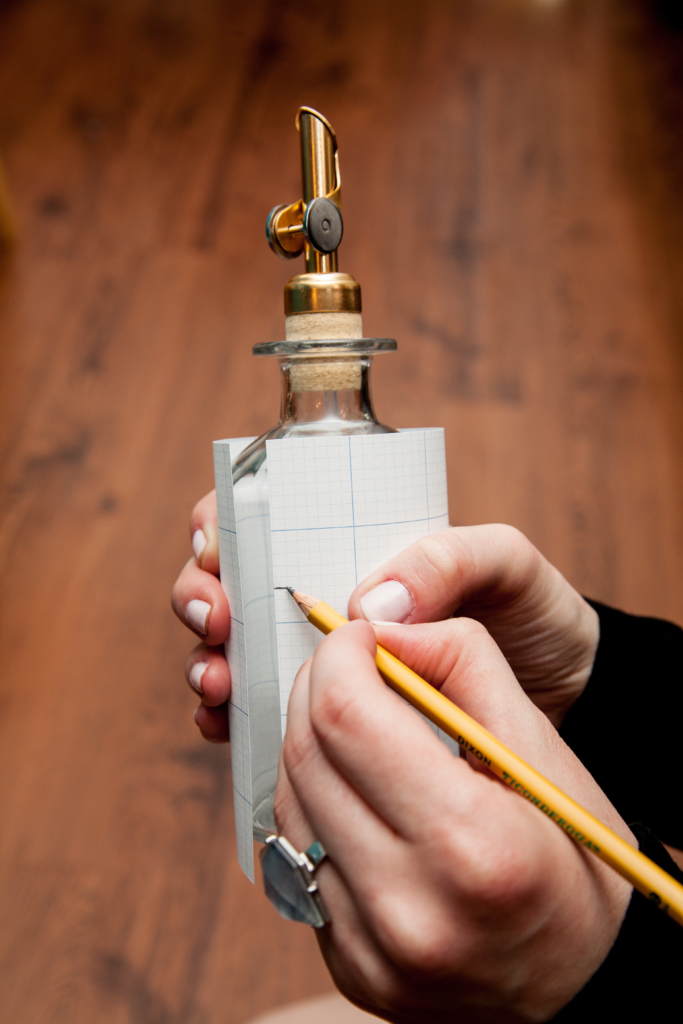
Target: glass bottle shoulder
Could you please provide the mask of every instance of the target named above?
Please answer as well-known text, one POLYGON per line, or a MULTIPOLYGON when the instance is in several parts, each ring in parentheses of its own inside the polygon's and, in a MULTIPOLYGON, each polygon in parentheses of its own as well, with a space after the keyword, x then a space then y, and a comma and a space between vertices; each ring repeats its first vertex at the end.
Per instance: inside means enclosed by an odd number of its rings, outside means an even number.
POLYGON ((393 428, 378 422, 375 416, 370 391, 370 373, 374 352, 395 349, 395 343, 390 339, 357 339, 348 341, 281 343, 257 348, 265 349, 296 348, 296 353, 278 353, 282 384, 280 420, 276 426, 259 437, 240 453, 233 465, 233 484, 267 474, 266 444, 268 440, 299 437, 364 435, 395 432, 393 428))
POLYGON ((265 476, 267 472, 267 456, 266 441, 296 437, 361 435, 393 433, 396 429, 369 418, 361 420, 332 422, 323 420, 315 422, 278 425, 259 437, 243 450, 232 465, 233 486, 246 476, 265 476))

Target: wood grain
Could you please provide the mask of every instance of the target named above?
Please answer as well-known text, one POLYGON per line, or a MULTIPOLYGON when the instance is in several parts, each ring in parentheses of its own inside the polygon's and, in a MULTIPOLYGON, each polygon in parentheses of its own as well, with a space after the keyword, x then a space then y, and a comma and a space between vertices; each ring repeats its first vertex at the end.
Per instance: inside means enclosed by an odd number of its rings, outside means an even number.
POLYGON ((346 230, 340 263, 363 283, 366 334, 397 337, 400 352, 377 360, 375 388, 379 416, 392 424, 446 426, 453 522, 507 521, 523 529, 583 592, 634 611, 683 619, 681 508, 681 204, 676 175, 682 160, 681 34, 644 1, 382 0, 258 0, 240 5, 208 0, 5 0, 0 9, 0 144, 20 229, 20 246, 4 263, 0 290, 1 490, 0 954, 1 1024, 240 1024, 255 1013, 331 988, 310 931, 280 921, 235 864, 228 751, 203 744, 195 733, 181 668, 192 641, 171 616, 167 594, 190 549, 186 522, 193 502, 211 486, 211 439, 260 432, 277 417, 277 370, 250 357, 251 344, 283 336, 281 288, 293 269, 268 253, 262 234, 267 209, 299 195, 294 111, 301 102, 322 108, 340 135, 346 230))

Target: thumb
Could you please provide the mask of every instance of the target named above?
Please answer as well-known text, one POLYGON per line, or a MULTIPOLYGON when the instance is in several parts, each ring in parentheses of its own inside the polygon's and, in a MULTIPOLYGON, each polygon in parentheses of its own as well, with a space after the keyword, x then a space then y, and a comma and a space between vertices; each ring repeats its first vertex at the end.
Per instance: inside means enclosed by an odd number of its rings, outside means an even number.
POLYGON ((385 563, 358 585, 349 602, 350 618, 410 623, 435 621, 449 617, 469 603, 478 606, 477 618, 482 618, 480 611, 510 604, 532 591, 534 582, 548 573, 556 572, 523 534, 511 526, 494 524, 472 527, 450 528, 424 537, 385 563))

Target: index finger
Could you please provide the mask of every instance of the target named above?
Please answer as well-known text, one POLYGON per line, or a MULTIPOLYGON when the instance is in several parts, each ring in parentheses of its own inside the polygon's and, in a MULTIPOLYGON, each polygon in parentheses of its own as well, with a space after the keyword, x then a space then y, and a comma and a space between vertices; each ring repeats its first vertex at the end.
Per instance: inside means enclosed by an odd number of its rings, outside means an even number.
MULTIPOLYGON (((313 771, 299 756, 292 761, 291 754, 298 746, 297 739, 310 728, 320 752, 358 796, 397 834, 409 840, 427 829, 430 822, 452 815, 454 820, 468 817, 482 787, 498 785, 471 771, 463 759, 456 758, 415 712, 386 686, 375 665, 376 638, 366 624, 350 623, 327 636, 315 651, 310 668, 308 709, 290 698, 285 748, 287 769, 308 816, 318 814, 317 825, 328 809, 314 808, 320 770, 313 771), (434 787, 435 779, 449 779, 452 784, 434 787)), ((334 800, 328 800, 332 822, 336 813, 334 800)))
POLYGON ((409 623, 437 621, 451 616, 472 600, 480 606, 498 606, 513 602, 530 587, 541 571, 554 571, 537 549, 514 527, 498 524, 451 528, 424 537, 385 563, 363 580, 349 600, 349 618, 409 623))

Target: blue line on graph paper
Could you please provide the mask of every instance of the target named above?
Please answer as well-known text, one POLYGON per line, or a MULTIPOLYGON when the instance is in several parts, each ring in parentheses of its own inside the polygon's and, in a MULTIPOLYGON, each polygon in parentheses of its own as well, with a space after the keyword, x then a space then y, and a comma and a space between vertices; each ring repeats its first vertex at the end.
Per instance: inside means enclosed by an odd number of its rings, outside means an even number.
POLYGON ((352 463, 351 440, 350 435, 348 439, 349 457, 350 483, 352 522, 353 535, 354 553, 354 572, 356 585, 358 585, 357 558, 356 553, 355 519, 355 513, 353 491, 353 476, 352 463))
POLYGON ((354 523, 343 526, 326 526, 304 527, 298 526, 290 528, 273 528, 271 533, 292 532, 302 532, 347 529, 362 529, 366 528, 371 529, 378 527, 401 526, 420 522, 424 522, 446 518, 448 514, 444 512, 440 514, 423 516, 412 520, 403 520, 381 523, 356 524, 354 523))
POLYGON ((426 433, 423 433, 423 440, 424 460, 425 468, 425 486, 427 505, 427 520, 430 520, 429 489, 429 481, 427 461, 426 442, 426 433))

